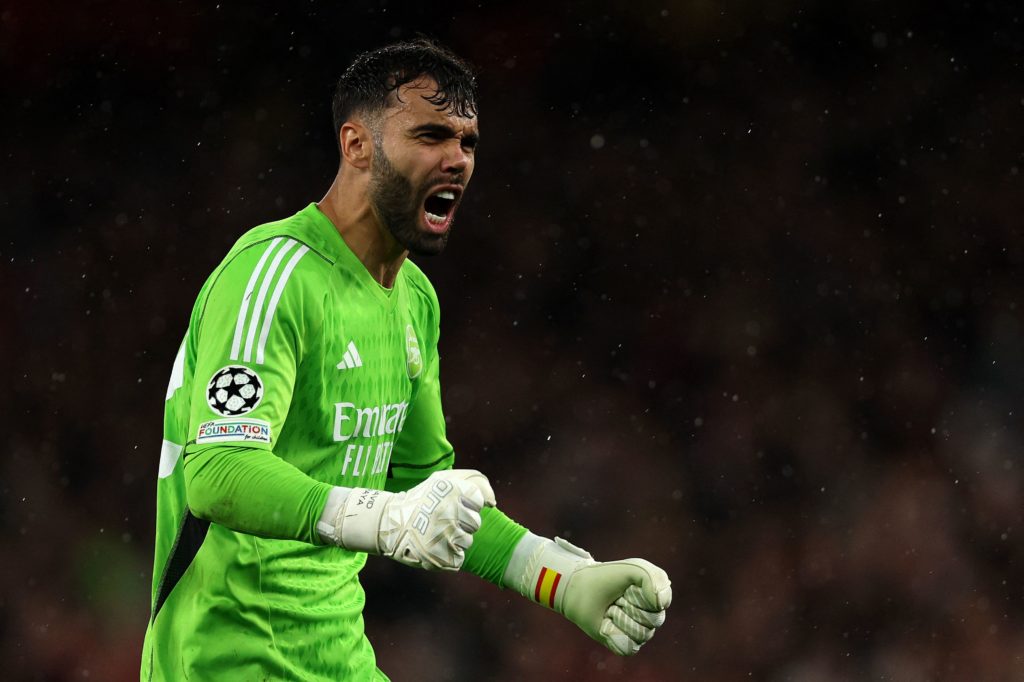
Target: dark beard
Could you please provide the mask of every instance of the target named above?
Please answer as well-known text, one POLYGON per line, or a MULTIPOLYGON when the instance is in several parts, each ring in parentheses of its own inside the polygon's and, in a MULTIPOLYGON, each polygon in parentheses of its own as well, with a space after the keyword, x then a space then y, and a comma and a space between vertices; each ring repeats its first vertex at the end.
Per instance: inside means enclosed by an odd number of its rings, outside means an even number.
POLYGON ((375 151, 369 187, 369 196, 372 208, 400 246, 417 255, 430 256, 440 254, 446 246, 451 229, 451 222, 448 230, 443 234, 432 234, 421 228, 422 199, 426 197, 418 197, 414 191, 411 182, 397 171, 387 158, 381 145, 375 141, 375 151))

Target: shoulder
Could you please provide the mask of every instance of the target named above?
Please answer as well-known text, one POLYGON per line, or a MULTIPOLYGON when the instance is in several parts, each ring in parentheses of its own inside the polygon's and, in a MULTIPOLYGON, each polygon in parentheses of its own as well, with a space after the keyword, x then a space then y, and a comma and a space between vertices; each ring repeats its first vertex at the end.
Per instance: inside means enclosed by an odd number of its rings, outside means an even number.
POLYGON ((425 273, 411 260, 406 260, 402 267, 402 271, 404 274, 410 290, 411 298, 422 307, 426 308, 435 319, 439 318, 440 308, 439 301, 435 290, 425 273))
POLYGON ((311 267, 327 273, 335 262, 323 245, 321 237, 311 226, 304 211, 283 219, 258 225, 244 233, 236 242, 225 259, 226 263, 235 255, 256 250, 279 250, 282 258, 289 252, 298 260, 307 260, 311 263, 319 262, 320 266, 311 267), (308 253, 312 257, 308 259, 303 257, 308 253))
POLYGON ((238 314, 241 326, 250 318, 272 318, 275 314, 291 318, 298 315, 307 323, 317 321, 322 314, 324 293, 330 278, 333 262, 306 240, 289 218, 253 228, 241 236, 209 278, 202 299, 202 317, 206 318, 211 313, 220 313, 228 317, 238 314))
POLYGON ((280 286, 282 294, 286 288, 292 291, 309 287, 319 291, 328 280, 334 262, 306 233, 296 215, 286 219, 260 225, 249 230, 240 237, 225 257, 213 275, 217 285, 259 291, 261 287, 280 286))

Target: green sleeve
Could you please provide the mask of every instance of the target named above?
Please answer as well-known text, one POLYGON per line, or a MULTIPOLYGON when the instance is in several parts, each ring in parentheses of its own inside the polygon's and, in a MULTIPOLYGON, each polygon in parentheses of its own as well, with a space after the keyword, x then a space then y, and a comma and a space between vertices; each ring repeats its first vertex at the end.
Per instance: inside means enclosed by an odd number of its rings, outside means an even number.
POLYGON ((274 453, 274 446, 282 432, 291 406, 297 373, 311 339, 322 333, 323 319, 321 267, 318 258, 303 244, 291 238, 279 237, 249 244, 232 253, 213 276, 203 294, 189 337, 195 362, 187 440, 183 453, 187 505, 194 515, 237 531, 265 537, 322 542, 315 528, 331 486, 314 480, 274 453))
POLYGON ((511 519, 498 509, 487 507, 481 511, 482 524, 480 529, 473 536, 473 543, 467 551, 463 569, 496 585, 501 588, 505 587, 501 579, 517 544, 527 532, 526 528, 511 519))
POLYGON ((421 377, 422 382, 411 404, 404 428, 395 445, 384 487, 390 492, 400 492, 415 486, 437 471, 452 469, 454 462, 454 449, 447 439, 437 372, 437 357, 435 348, 432 359, 427 352, 428 361, 421 377))
POLYGON ((439 373, 438 339, 439 335, 439 306, 433 289, 425 278, 421 276, 409 283, 417 290, 418 311, 422 317, 422 326, 425 332, 422 347, 424 366, 419 377, 402 432, 395 444, 384 488, 391 492, 404 491, 418 484, 435 472, 453 468, 454 450, 447 438, 445 419, 442 409, 439 373))
POLYGON ((233 446, 213 446, 189 454, 184 467, 188 505, 194 515, 217 523, 233 530, 262 537, 299 540, 315 544, 324 544, 316 528, 332 486, 312 479, 268 450, 233 446))
POLYGON ((323 332, 323 296, 318 257, 294 239, 277 238, 250 245, 231 255, 212 278, 189 336, 195 360, 187 443, 202 446, 233 444, 272 451, 283 429, 291 406, 298 366, 303 361, 311 341, 323 332), (240 400, 239 382, 255 392, 245 401, 240 400))

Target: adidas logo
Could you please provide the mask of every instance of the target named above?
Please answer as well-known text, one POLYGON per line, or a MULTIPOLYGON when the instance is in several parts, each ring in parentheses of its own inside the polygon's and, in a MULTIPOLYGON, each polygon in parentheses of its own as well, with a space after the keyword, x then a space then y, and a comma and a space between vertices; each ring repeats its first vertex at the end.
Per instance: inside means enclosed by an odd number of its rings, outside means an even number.
POLYGON ((337 364, 337 368, 341 370, 352 369, 363 366, 363 362, 353 341, 350 341, 346 351, 344 354, 342 361, 337 364))

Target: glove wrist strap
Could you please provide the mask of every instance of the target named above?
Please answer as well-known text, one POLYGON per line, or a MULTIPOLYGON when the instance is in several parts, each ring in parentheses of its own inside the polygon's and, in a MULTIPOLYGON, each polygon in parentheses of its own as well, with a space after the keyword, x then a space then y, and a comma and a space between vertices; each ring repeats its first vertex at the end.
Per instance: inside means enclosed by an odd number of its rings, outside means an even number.
POLYGON ((317 523, 317 531, 325 542, 336 545, 340 543, 340 529, 336 525, 339 514, 351 492, 351 488, 343 487, 333 487, 329 493, 324 509, 317 523))
MULTIPOLYGON (((352 551, 359 551, 375 554, 380 554, 379 539, 380 521, 388 500, 393 494, 384 491, 364 488, 353 488, 349 492, 335 515, 333 527, 332 542, 352 551)), ((324 513, 331 505, 330 498, 324 513)))
POLYGON ((593 563, 592 556, 558 537, 553 541, 528 532, 515 548, 502 582, 529 599, 562 614, 565 590, 573 573, 584 565, 593 563))

